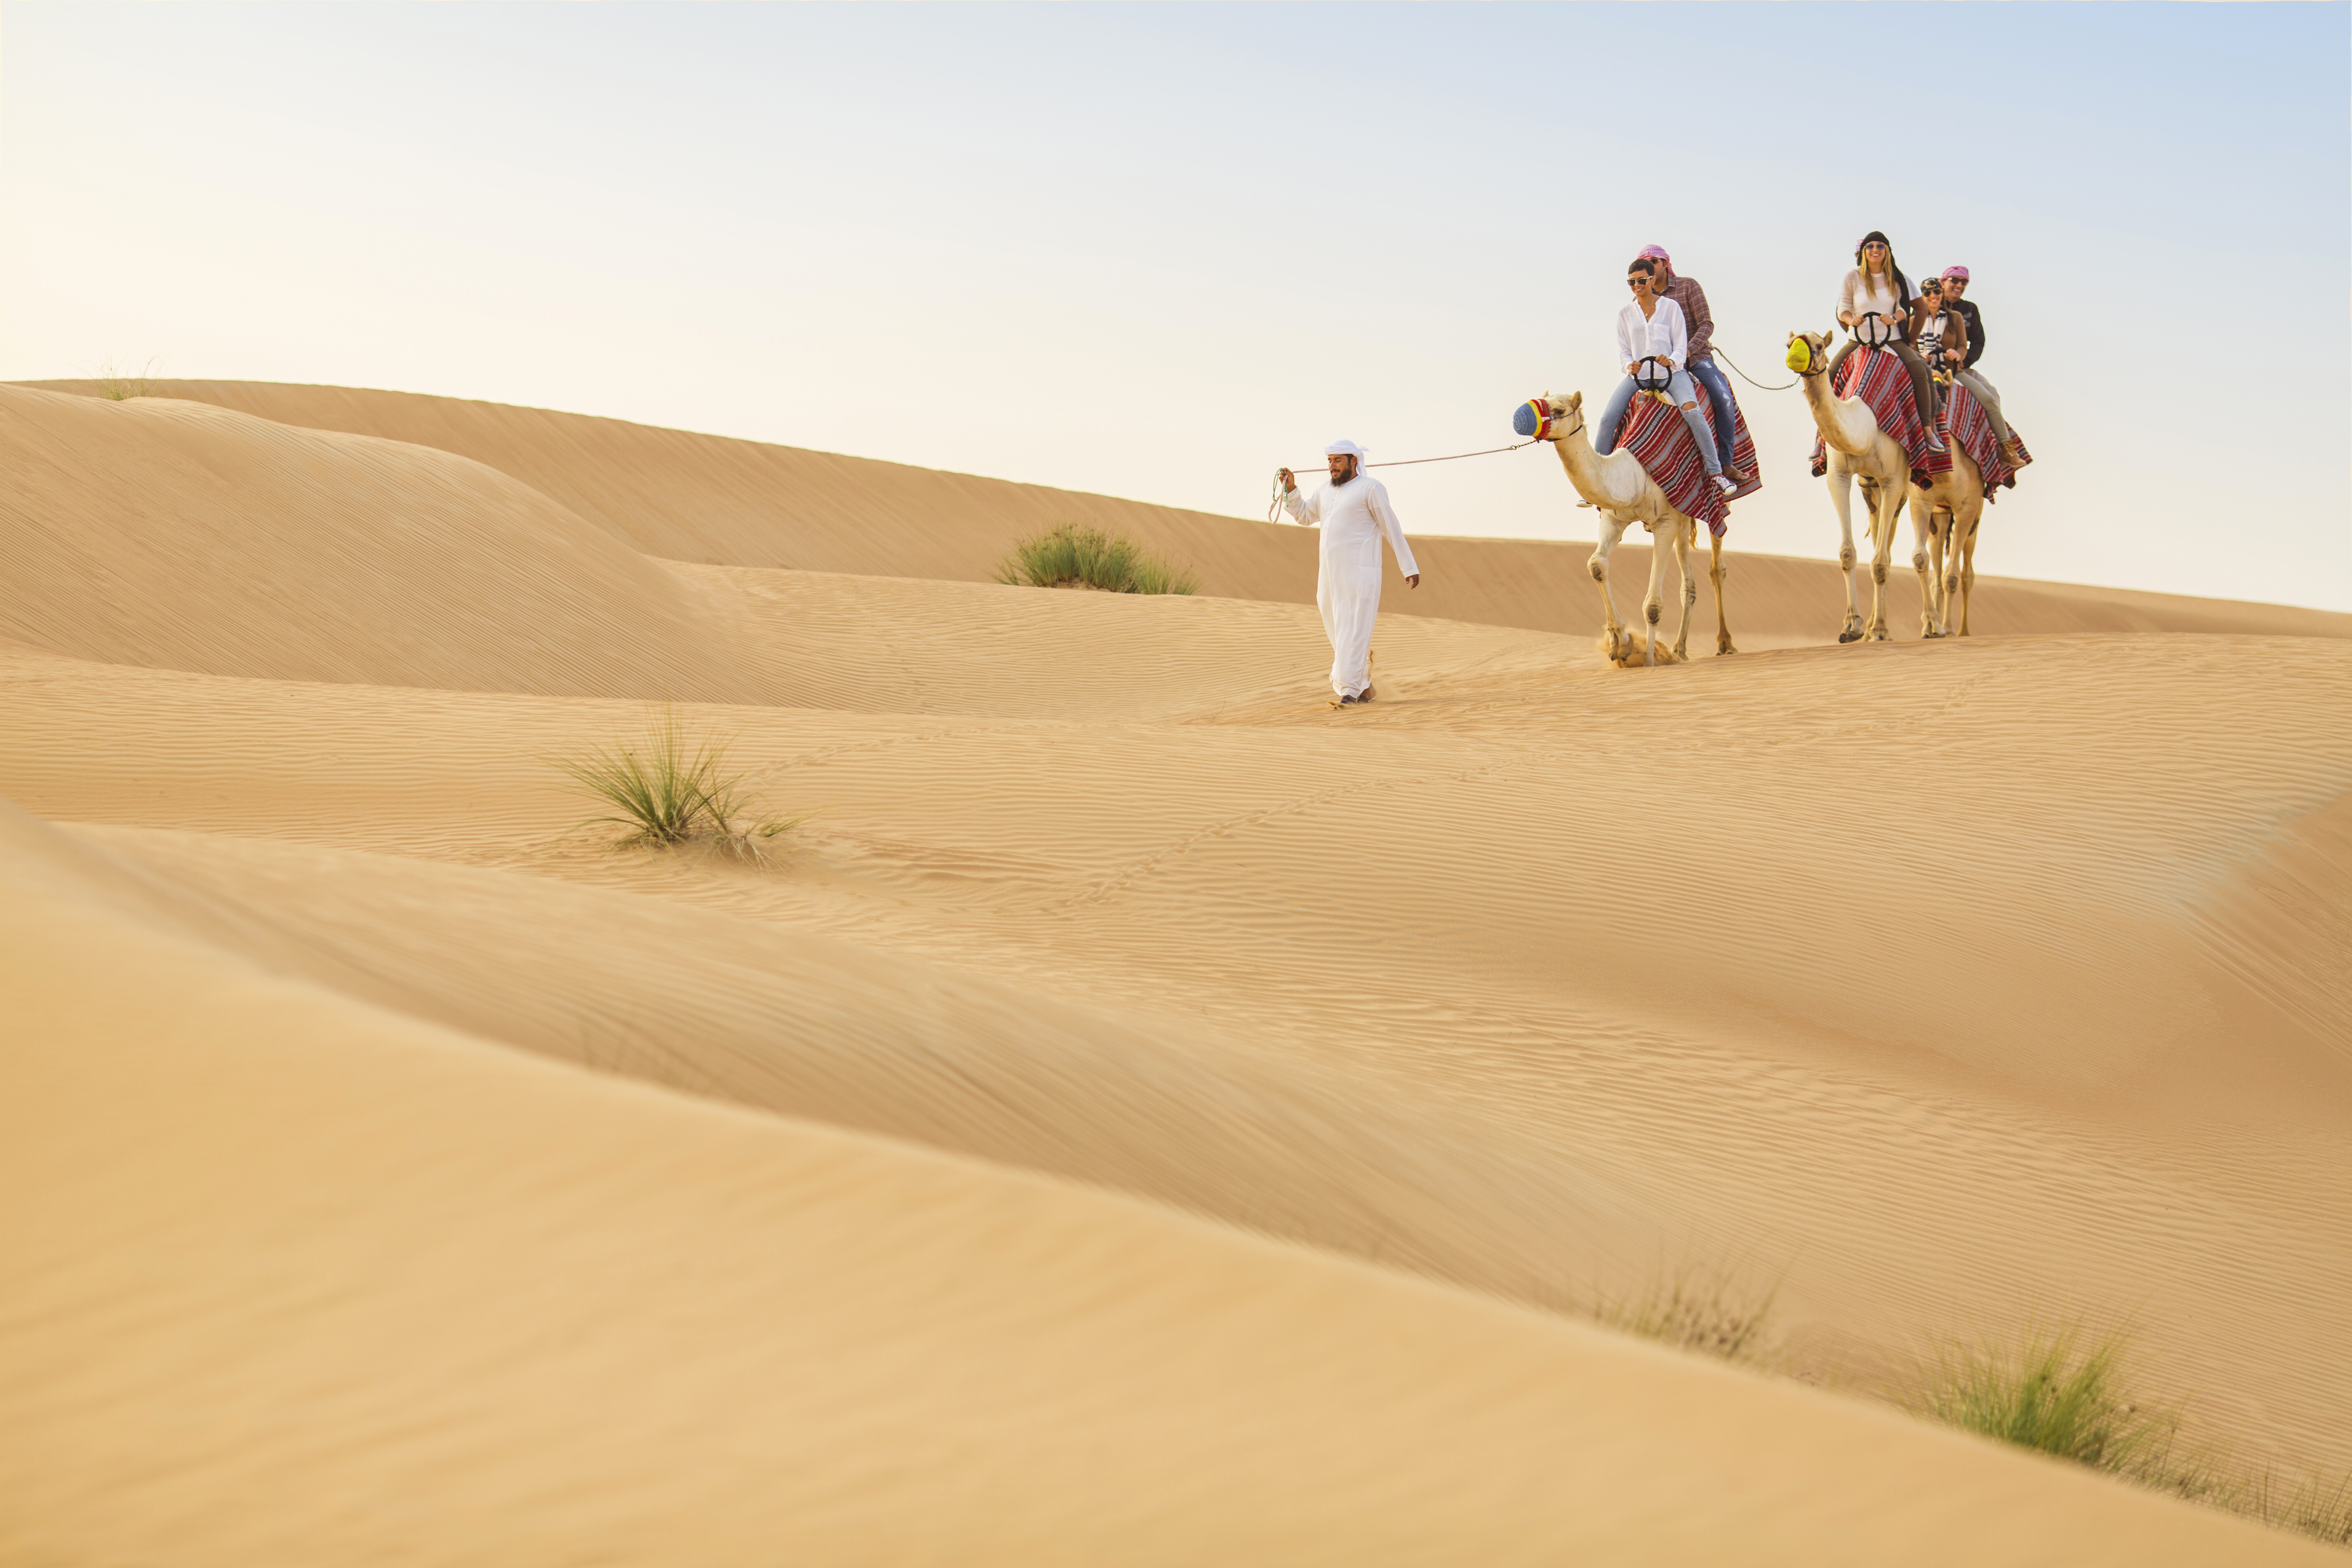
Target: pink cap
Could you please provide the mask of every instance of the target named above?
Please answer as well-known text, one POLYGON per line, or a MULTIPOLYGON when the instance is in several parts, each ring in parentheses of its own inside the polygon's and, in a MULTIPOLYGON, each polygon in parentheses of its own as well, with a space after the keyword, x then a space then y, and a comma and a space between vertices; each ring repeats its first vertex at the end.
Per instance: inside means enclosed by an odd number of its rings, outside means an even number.
POLYGON ((1652 244, 1643 247, 1638 253, 1638 258, 1670 262, 1670 258, 1665 250, 1658 245, 1652 244))
POLYGON ((1956 279, 1964 282, 1969 279, 1969 271, 1965 266, 1954 266, 1947 268, 1940 276, 1945 279, 1956 279))

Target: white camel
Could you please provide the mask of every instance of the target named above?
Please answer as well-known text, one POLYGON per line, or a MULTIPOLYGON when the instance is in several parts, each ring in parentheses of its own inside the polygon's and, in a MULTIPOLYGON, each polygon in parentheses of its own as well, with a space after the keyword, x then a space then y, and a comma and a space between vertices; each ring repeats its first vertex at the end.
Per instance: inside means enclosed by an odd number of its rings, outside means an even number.
MULTIPOLYGON (((1841 524, 1840 563, 1847 596, 1846 618, 1838 641, 1886 640, 1885 590, 1895 529, 1909 493, 1909 455, 1899 442, 1880 429, 1869 405, 1859 397, 1840 397, 1832 391, 1828 375, 1830 333, 1790 333, 1789 363, 1798 373, 1804 395, 1826 446, 1828 488, 1841 524), (1873 612, 1866 628, 1860 615, 1853 578, 1855 552, 1851 517, 1851 483, 1858 479, 1871 513, 1873 612), (1807 353, 1799 356, 1795 346, 1801 342, 1807 353)), ((1915 567, 1921 578, 1924 634, 1940 637, 1924 517, 1914 510, 1915 567)))
MULTIPOLYGON (((1536 437, 1551 441, 1571 483, 1582 500, 1600 510, 1599 542, 1587 566, 1603 598, 1605 622, 1601 647, 1606 657, 1622 668, 1659 663, 1658 630, 1663 610, 1661 586, 1667 551, 1674 552, 1681 583, 1683 611, 1676 638, 1664 662, 1687 659, 1687 634, 1697 591, 1689 565, 1689 551, 1701 524, 1675 507, 1633 454, 1622 448, 1604 457, 1596 452, 1589 437, 1580 392, 1558 401, 1549 393, 1530 403, 1537 417, 1536 437), (1628 527, 1638 522, 1653 534, 1652 567, 1643 612, 1650 631, 1645 647, 1626 631, 1614 606, 1608 572, 1609 558, 1628 527)), ((1725 615, 1724 584, 1727 572, 1720 538, 1710 535, 1710 568, 1718 620, 1718 654, 1737 653, 1725 615)))

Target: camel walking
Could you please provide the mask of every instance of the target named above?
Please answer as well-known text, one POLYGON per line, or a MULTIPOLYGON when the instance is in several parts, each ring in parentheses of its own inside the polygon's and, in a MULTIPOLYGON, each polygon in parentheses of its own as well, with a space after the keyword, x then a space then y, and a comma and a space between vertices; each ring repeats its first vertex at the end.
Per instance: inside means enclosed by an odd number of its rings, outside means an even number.
MULTIPOLYGON (((1790 359, 1827 450, 1827 481, 1841 526, 1840 563, 1848 597, 1845 622, 1838 641, 1886 640, 1885 588, 1895 529, 1909 493, 1910 462, 1903 444, 1881 430, 1871 408, 1861 397, 1840 397, 1832 390, 1828 374, 1830 333, 1791 333, 1790 359), (1860 615, 1853 577, 1855 553, 1851 515, 1851 484, 1859 479, 1864 502, 1871 510, 1873 612, 1866 628, 1860 615), (1800 357, 1795 346, 1801 342, 1808 352, 1800 357)), ((1925 520, 1914 510, 1915 566, 1921 578, 1924 632, 1938 636, 1925 520)))
MULTIPOLYGON (((1603 599, 1605 622, 1601 647, 1606 657, 1622 668, 1659 663, 1658 631, 1663 611, 1661 586, 1668 548, 1674 552, 1680 579, 1683 611, 1677 637, 1664 662, 1687 659, 1687 636, 1697 591, 1689 563, 1689 550, 1701 524, 1669 502, 1662 489, 1630 451, 1621 449, 1604 457, 1595 451, 1587 430, 1580 391, 1559 401, 1548 393, 1527 406, 1537 421, 1531 435, 1552 442, 1571 484, 1584 501, 1601 511, 1598 545, 1586 565, 1603 599), (1649 628, 1646 647, 1622 626, 1614 604, 1609 579, 1609 559, 1628 526, 1636 522, 1651 531, 1654 558, 1643 613, 1649 628)), ((1736 654, 1725 611, 1722 540, 1710 533, 1710 569, 1718 621, 1718 654, 1736 654)))

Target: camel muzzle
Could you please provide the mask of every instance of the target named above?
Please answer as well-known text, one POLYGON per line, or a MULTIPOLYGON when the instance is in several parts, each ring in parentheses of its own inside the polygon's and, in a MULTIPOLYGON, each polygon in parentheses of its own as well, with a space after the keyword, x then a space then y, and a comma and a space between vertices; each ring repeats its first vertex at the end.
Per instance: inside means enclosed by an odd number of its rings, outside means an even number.
POLYGON ((1512 427, 1516 434, 1529 440, 1556 440, 1571 432, 1569 409, 1544 397, 1530 399, 1517 406, 1513 415, 1512 427))

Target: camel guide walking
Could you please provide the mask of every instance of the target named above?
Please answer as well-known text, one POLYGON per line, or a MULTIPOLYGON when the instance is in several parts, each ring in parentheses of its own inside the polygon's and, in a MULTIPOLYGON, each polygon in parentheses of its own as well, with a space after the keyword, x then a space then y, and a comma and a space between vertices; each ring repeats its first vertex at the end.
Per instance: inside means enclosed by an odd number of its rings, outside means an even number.
POLYGON ((1421 574, 1383 484, 1361 472, 1367 454, 1352 441, 1340 440, 1327 447, 1328 484, 1302 498, 1290 469, 1279 470, 1283 506, 1299 524, 1321 527, 1317 605, 1335 655, 1329 680, 1342 705, 1370 701, 1370 649, 1381 587, 1381 543, 1384 536, 1410 588, 1417 588, 1421 574))

